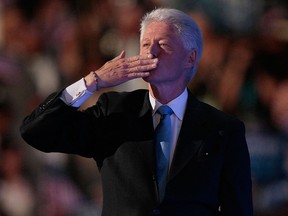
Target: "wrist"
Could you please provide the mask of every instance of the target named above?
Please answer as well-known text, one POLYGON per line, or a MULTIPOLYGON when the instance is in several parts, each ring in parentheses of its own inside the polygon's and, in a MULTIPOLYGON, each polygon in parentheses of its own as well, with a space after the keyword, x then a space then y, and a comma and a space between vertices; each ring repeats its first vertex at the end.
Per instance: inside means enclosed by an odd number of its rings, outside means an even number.
POLYGON ((99 82, 99 78, 96 72, 97 71, 92 71, 94 79, 95 92, 96 91, 100 90, 99 89, 99 84, 98 86, 99 82))
POLYGON ((85 84, 88 91, 93 92, 98 91, 99 89, 99 84, 98 86, 99 79, 97 73, 95 71, 91 71, 86 77, 84 77, 85 84))

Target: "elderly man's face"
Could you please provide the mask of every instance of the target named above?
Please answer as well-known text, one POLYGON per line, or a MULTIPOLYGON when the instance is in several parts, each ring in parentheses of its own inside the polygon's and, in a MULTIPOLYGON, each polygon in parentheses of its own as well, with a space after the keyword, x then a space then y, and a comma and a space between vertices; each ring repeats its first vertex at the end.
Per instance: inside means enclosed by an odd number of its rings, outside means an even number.
POLYGON ((183 81, 187 78, 188 73, 186 69, 192 66, 188 64, 189 60, 189 53, 185 50, 182 42, 174 26, 168 24, 164 22, 153 22, 148 25, 146 29, 143 33, 143 37, 140 44, 140 54, 147 54, 152 53, 158 60, 158 65, 155 70, 150 72, 150 76, 143 79, 152 84, 182 85, 187 81, 183 81))

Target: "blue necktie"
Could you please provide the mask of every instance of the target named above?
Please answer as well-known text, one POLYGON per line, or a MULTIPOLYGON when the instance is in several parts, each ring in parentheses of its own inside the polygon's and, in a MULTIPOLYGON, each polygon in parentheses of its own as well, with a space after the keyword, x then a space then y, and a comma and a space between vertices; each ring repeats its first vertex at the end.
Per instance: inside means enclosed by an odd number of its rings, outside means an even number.
POLYGON ((166 184, 169 165, 170 155, 170 148, 172 136, 172 132, 170 115, 173 113, 172 109, 168 106, 165 105, 158 108, 157 112, 160 113, 161 117, 160 121, 155 131, 156 135, 155 137, 156 145, 156 175, 158 186, 159 195, 161 201, 164 197, 166 184))

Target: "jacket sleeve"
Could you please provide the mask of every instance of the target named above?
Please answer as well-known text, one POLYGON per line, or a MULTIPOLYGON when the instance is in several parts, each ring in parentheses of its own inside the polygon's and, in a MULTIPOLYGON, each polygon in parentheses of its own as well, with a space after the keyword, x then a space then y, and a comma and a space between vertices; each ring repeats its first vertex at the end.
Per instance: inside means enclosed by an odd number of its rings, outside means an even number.
MULTIPOLYGON (((20 128, 20 132, 23 139, 30 145, 44 152, 59 152, 76 154, 87 157, 95 157, 95 149, 96 147, 94 143, 98 134, 101 134, 101 129, 100 124, 96 124, 96 120, 101 117, 101 113, 100 109, 96 112, 81 112, 76 108, 66 105, 60 98, 62 91, 52 94, 29 115, 24 119, 20 128)), ((92 109, 97 109, 96 105, 92 109)))

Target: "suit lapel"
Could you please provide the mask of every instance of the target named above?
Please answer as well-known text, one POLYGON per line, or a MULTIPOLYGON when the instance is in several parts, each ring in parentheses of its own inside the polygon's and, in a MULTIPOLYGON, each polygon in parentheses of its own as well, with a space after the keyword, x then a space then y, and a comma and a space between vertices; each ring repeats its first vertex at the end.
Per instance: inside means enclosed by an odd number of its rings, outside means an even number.
POLYGON ((154 148, 154 144, 153 140, 147 140, 149 141, 137 142, 137 147, 139 154, 139 155, 141 158, 146 163, 148 168, 150 169, 152 174, 156 173, 155 172, 155 158, 154 153, 155 155, 154 148))
POLYGON ((140 138, 141 136, 144 141, 137 142, 137 148, 140 156, 145 162, 154 176, 155 170, 155 158, 154 153, 155 155, 154 146, 154 131, 152 117, 152 109, 149 101, 149 97, 148 90, 144 96, 144 97, 142 109, 140 111, 138 117, 138 121, 141 121, 136 124, 141 126, 141 128, 137 128, 135 124, 131 130, 131 131, 135 131, 133 133, 137 140, 139 137, 139 130, 141 133, 140 138))
POLYGON ((169 180, 173 179, 185 166, 199 151, 203 143, 203 140, 205 136, 205 115, 203 115, 200 107, 200 103, 197 99, 193 97, 189 91, 187 105, 183 121, 177 143, 174 155, 169 174, 169 180))

